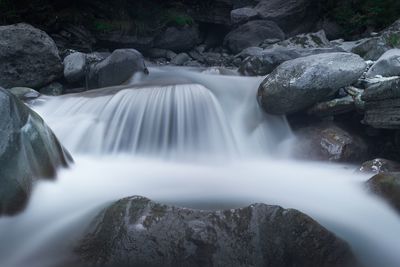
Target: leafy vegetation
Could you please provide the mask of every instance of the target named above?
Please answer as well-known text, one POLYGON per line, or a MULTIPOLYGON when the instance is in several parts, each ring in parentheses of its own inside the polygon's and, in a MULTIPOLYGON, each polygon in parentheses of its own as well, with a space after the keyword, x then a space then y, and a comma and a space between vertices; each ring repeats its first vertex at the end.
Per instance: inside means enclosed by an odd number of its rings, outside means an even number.
POLYGON ((400 17, 400 0, 343 0, 339 1, 335 0, 329 0, 326 6, 326 10, 329 16, 339 23, 345 31, 345 35, 353 35, 362 33, 369 29, 374 30, 379 30, 391 24, 392 22, 400 17))

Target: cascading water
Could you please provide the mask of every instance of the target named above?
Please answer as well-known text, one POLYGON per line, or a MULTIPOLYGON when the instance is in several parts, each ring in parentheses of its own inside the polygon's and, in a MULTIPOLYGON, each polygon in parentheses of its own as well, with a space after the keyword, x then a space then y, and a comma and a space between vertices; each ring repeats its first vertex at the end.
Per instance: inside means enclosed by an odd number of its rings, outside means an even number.
POLYGON ((354 173, 354 167, 329 164, 300 162, 288 159, 287 155, 295 141, 284 118, 264 115, 256 103, 255 94, 261 79, 208 74, 193 70, 172 68, 154 68, 149 77, 134 77, 126 86, 91 91, 81 94, 42 98, 33 106, 52 128, 65 146, 72 152, 76 163, 72 168, 60 171, 56 182, 41 182, 36 188, 26 211, 18 216, 0 219, 0 266, 9 267, 35 266, 40 267, 54 267, 68 257, 74 243, 102 205, 127 196, 142 195, 157 201, 189 207, 213 209, 237 207, 256 202, 281 205, 285 207, 298 209, 308 214, 349 243, 360 260, 368 267, 400 267, 400 218, 387 204, 364 190, 363 183, 368 177, 354 173))

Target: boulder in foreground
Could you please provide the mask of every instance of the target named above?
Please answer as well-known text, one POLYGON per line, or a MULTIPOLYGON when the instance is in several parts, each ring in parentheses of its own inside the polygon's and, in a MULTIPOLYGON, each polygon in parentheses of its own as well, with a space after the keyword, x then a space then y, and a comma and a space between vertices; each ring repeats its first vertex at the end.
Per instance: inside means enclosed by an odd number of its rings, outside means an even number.
POLYGON ((325 99, 334 94, 341 88, 356 83, 365 70, 366 65, 363 59, 357 55, 349 53, 327 53, 299 58, 284 62, 273 71, 262 83, 259 88, 258 95, 258 101, 265 111, 269 113, 279 115, 295 113, 325 99))
POLYGON ((63 66, 56 46, 53 40, 44 32, 30 25, 21 23, 19 24, 4 26, 0 26, 0 86, 7 88, 18 87, 22 87, 39 88, 61 77, 63 73, 63 66))
POLYGON ((239 209, 220 211, 202 211, 163 205, 142 197, 129 197, 116 202, 102 212, 95 221, 90 232, 84 237, 77 251, 84 266, 134 266, 252 266, 287 267, 291 266, 306 267, 314 266, 323 267, 333 266, 337 267, 354 266, 353 256, 347 244, 340 240, 309 217, 295 210, 261 204, 257 204, 239 209))
POLYGON ((25 206, 29 197, 33 184, 38 178, 50 178, 55 176, 57 167, 63 166, 67 166, 68 158, 69 157, 50 129, 38 115, 27 107, 16 97, 8 91, 0 87, 0 167, 0 215, 7 214, 14 214, 22 210, 25 206))

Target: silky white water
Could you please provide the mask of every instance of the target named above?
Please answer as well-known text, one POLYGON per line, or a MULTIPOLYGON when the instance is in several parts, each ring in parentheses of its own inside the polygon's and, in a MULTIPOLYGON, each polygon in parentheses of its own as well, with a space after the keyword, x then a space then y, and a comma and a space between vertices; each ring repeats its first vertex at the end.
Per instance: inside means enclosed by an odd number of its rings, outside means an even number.
POLYGON ((291 149, 296 143, 284 118, 268 116, 259 109, 255 98, 258 85, 262 79, 216 75, 181 69, 161 68, 152 70, 149 77, 134 77, 126 87, 97 90, 82 94, 59 97, 42 97, 34 107, 55 132, 61 141, 72 154, 76 163, 69 169, 61 170, 55 182, 40 182, 36 187, 27 209, 19 216, 0 219, 0 267, 53 267, 69 257, 73 246, 97 212, 109 202, 128 196, 140 195, 165 203, 195 208, 212 209, 239 207, 258 202, 298 209, 304 212, 348 242, 359 259, 368 267, 400 267, 400 216, 383 201, 365 191, 363 183, 370 177, 354 173, 356 167, 298 161, 288 158, 291 149))

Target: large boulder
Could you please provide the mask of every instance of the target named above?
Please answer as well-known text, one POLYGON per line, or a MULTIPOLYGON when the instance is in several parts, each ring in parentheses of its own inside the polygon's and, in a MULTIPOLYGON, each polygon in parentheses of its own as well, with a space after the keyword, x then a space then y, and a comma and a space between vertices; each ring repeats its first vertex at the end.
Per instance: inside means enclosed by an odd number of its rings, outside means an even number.
POLYGON ((54 42, 46 33, 27 24, 16 24, 7 26, 0 26, 0 86, 7 88, 16 87, 26 87, 37 88, 47 84, 62 76, 63 70, 63 66, 56 46, 54 42))
POLYGON ((365 160, 368 156, 368 144, 360 136, 332 123, 320 123, 322 124, 313 125, 298 129, 295 133, 297 138, 295 147, 293 153, 295 157, 308 160, 330 161, 339 162, 357 162, 365 160))
POLYGON ((129 197, 116 202, 102 212, 94 221, 89 232, 81 242, 77 250, 84 266, 227 266, 238 267, 236 266, 302 267, 317 266, 321 267, 336 266, 354 266, 353 257, 348 246, 313 220, 299 211, 261 204, 256 204, 240 209, 220 211, 206 211, 194 210, 163 205, 141 197, 129 197))
POLYGON ((276 39, 283 40, 285 36, 283 32, 275 22, 263 20, 254 20, 246 23, 233 30, 227 34, 224 40, 224 45, 229 48, 231 52, 236 53, 240 53, 243 49, 260 45, 265 39, 276 39))
POLYGON ((200 40, 198 28, 195 26, 186 26, 182 27, 169 27, 158 36, 157 37, 154 42, 154 47, 164 49, 171 50, 177 53, 184 52, 188 51, 194 47, 198 44, 200 40))
POLYGON ((277 23, 284 31, 290 35, 298 34, 298 33, 311 31, 320 18, 320 9, 321 5, 319 0, 299 0, 293 1, 271 0, 261 0, 255 8, 263 19, 271 20, 277 23))
POLYGON ((245 75, 250 76, 262 76, 266 75, 270 73, 278 66, 284 62, 301 57, 320 54, 329 53, 344 52, 341 48, 336 47, 318 48, 290 48, 282 47, 276 46, 278 47, 267 48, 263 50, 257 50, 253 49, 252 54, 250 54, 244 59, 239 68, 239 72, 245 75))
POLYGON ((386 199, 396 210, 400 212, 400 172, 391 172, 389 173, 381 173, 376 175, 369 180, 368 180, 367 184, 371 191, 386 199))
POLYGON ((129 79, 134 73, 139 72, 143 72, 147 74, 148 71, 145 65, 144 59, 141 53, 134 49, 119 49, 114 51, 111 55, 104 60, 98 63, 91 65, 90 68, 88 78, 88 87, 89 89, 106 87, 111 86, 119 85, 123 83, 129 79))
POLYGON ((383 54, 372 66, 368 71, 366 75, 368 77, 374 77, 378 75, 385 77, 398 76, 400 76, 400 49, 391 49, 383 54))
POLYGON ((23 209, 26 204, 34 182, 39 178, 50 178, 55 176, 58 166, 67 166, 68 156, 50 129, 36 113, 31 110, 12 94, 6 90, 0 87, 0 113, 1 115, 0 122, 0 215, 7 214, 13 214, 23 209))
POLYGON ((235 9, 231 11, 231 20, 232 24, 236 25, 237 24, 242 24, 254 19, 258 18, 258 13, 254 8, 248 7, 243 7, 241 8, 235 9))
POLYGON ((365 70, 366 66, 364 60, 357 55, 349 53, 328 53, 299 58, 285 62, 275 69, 262 83, 259 88, 258 95, 258 101, 265 111, 272 114, 290 114, 304 109, 314 104, 323 100, 336 92, 341 88, 353 84, 358 80, 365 70))
POLYGON ((400 90, 399 92, 400 84, 400 77, 390 77, 382 80, 367 87, 361 98, 365 103, 365 113, 363 121, 366 124, 376 128, 391 129, 400 129, 400 90))

